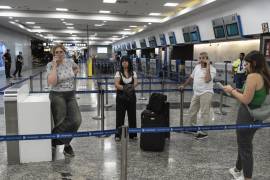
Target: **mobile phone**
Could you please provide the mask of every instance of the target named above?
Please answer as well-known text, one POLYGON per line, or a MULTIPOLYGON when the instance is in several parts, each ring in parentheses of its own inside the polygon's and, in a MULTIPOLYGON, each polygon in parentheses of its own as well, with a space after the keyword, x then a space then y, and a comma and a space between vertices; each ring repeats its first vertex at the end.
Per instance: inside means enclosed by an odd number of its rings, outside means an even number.
POLYGON ((230 96, 232 95, 224 91, 224 85, 222 83, 218 82, 216 82, 216 84, 218 88, 223 90, 223 91, 226 95, 230 96))

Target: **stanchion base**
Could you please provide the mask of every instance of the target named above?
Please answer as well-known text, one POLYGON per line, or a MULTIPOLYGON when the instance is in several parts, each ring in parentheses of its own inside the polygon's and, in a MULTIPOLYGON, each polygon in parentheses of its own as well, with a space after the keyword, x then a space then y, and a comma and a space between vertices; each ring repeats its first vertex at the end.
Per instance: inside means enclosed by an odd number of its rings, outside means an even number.
POLYGON ((101 116, 94 116, 96 117, 92 117, 92 119, 97 120, 101 120, 102 119, 101 116))
POLYGON ((104 107, 109 108, 107 107, 112 107, 112 104, 105 104, 104 107))
POLYGON ((106 138, 112 136, 107 134, 106 135, 96 136, 99 138, 106 138))
POLYGON ((143 97, 141 97, 137 99, 141 100, 147 100, 147 98, 143 97))
POLYGON ((223 115, 227 115, 227 112, 215 112, 215 114, 223 115))

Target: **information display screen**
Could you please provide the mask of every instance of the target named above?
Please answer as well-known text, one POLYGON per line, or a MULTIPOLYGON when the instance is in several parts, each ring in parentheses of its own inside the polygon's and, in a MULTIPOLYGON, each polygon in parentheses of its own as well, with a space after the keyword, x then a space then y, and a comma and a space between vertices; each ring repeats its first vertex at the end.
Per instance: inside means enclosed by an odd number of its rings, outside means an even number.
POLYGON ((227 24, 226 27, 227 34, 229 37, 232 36, 238 36, 239 35, 239 31, 237 23, 232 23, 234 24, 227 24))
POLYGON ((132 49, 136 49, 137 48, 136 43, 137 42, 133 41, 131 47, 132 45, 132 49))
POLYGON ((218 26, 214 27, 214 30, 215 38, 225 38, 225 34, 224 27, 222 26, 218 26))
POLYGON ((191 32, 190 35, 191 33, 191 38, 192 42, 196 42, 199 41, 199 37, 198 32, 191 32))
POLYGON ((166 41, 165 34, 161 34, 159 35, 160 39, 161 46, 165 46, 167 44, 166 41))
POLYGON ((186 42, 191 42, 190 34, 188 33, 183 33, 185 43, 186 42))
POLYGON ((141 48, 146 48, 147 47, 145 39, 141 39, 140 42, 141 48))

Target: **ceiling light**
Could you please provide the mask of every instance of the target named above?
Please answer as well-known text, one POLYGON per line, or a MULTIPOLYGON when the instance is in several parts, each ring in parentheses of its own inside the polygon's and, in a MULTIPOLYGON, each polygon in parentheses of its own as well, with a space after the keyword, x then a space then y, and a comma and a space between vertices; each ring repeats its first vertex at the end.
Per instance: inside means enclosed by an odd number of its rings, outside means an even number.
POLYGON ((169 3, 165 3, 164 6, 173 7, 177 6, 179 4, 177 3, 171 3, 167 2, 169 3))
POLYGON ((37 28, 37 29, 42 27, 40 26, 33 26, 33 28, 37 28))
POLYGON ((116 3, 117 0, 103 0, 103 3, 116 3))
POLYGON ((108 14, 112 11, 100 10, 99 9, 99 13, 108 14))
POLYGON ((19 22, 19 20, 15 20, 15 22, 19 22))
POLYGON ((31 24, 32 25, 36 23, 34 22, 26 22, 26 24, 31 24))
POLYGON ((12 7, 10 6, 0 6, 0 9, 12 9, 12 7))
POLYGON ((67 29, 74 29, 74 27, 67 27, 67 29))
POLYGON ((94 26, 99 27, 105 25, 103 24, 94 24, 94 26))
POLYGON ((160 16, 162 14, 160 13, 149 13, 150 16, 160 16))
POLYGON ((78 35, 73 35, 71 36, 76 37, 78 35))
POLYGON ((150 22, 147 24, 151 25, 153 23, 150 22))
POLYGON ((9 17, 9 19, 13 19, 13 17, 9 17))
POLYGON ((123 29, 126 31, 130 31, 132 29, 123 29))
POLYGON ((128 27, 135 28, 139 26, 132 25, 128 27))
POLYGON ((64 21, 66 19, 61 19, 61 21, 64 21))
POLYGON ((68 9, 66 8, 56 8, 57 11, 68 11, 68 9))
POLYGON ((69 26, 73 26, 75 24, 71 23, 65 23, 65 25, 69 26))
POLYGON ((105 23, 108 21, 103 21, 105 23))

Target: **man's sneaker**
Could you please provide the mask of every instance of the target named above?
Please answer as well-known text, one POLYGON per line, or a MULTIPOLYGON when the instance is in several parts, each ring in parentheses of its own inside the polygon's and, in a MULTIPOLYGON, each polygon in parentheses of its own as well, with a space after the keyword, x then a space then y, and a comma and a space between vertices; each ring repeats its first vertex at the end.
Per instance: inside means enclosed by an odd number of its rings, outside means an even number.
POLYGON ((120 137, 115 137, 115 141, 118 142, 121 140, 120 137))
POLYGON ((65 145, 64 150, 63 152, 65 156, 74 157, 75 155, 75 154, 72 147, 70 146, 72 145, 65 145))
POLYGON ((199 134, 198 132, 195 136, 195 139, 199 139, 198 140, 207 138, 208 136, 208 134, 199 132, 199 134))
POLYGON ((243 177, 242 178, 244 177, 240 175, 242 175, 241 171, 238 170, 234 167, 229 169, 229 173, 235 178, 233 179, 242 180, 237 178, 239 178, 243 177))
POLYGON ((245 180, 244 176, 242 174, 241 176, 233 180, 245 180))

